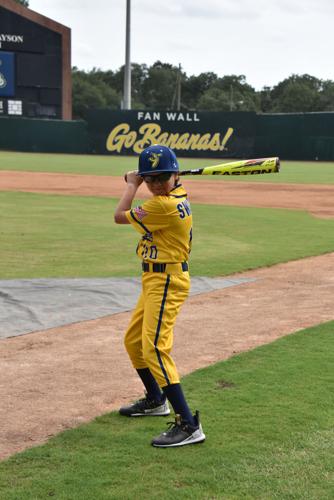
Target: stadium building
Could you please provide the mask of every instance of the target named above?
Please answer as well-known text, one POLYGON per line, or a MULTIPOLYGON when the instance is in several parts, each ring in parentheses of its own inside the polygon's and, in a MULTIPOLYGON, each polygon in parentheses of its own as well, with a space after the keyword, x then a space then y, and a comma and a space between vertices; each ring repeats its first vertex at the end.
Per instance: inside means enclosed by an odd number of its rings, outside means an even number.
POLYGON ((18 4, 13 0, 0 0, 0 116, 40 118, 71 120, 72 116, 71 73, 71 30, 67 27, 18 4))

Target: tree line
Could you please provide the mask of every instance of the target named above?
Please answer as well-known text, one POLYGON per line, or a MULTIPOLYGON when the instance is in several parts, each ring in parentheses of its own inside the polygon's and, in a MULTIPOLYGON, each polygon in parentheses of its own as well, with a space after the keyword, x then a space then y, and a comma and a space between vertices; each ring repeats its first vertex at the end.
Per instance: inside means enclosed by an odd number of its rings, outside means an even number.
MULTIPOLYGON (((334 111, 334 82, 330 80, 322 80, 307 74, 300 75, 294 74, 272 87, 265 87, 258 92, 248 84, 244 75, 227 75, 220 77, 213 72, 209 72, 188 76, 180 67, 158 61, 151 65, 132 63, 132 109, 153 109, 160 110, 175 109, 179 100, 181 111, 252 111, 264 113, 334 111)), ((73 90, 73 112, 74 118, 84 118, 86 111, 90 108, 122 109, 122 103, 124 65, 115 71, 109 70, 105 71, 95 68, 89 71, 83 71, 76 67, 72 68, 73 90)))

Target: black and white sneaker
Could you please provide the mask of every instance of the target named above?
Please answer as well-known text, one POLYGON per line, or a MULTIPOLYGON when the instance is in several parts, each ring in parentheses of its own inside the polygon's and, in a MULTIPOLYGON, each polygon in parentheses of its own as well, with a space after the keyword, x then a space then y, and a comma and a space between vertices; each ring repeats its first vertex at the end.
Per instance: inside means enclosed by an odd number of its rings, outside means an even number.
POLYGON ((182 421, 180 415, 175 415, 175 422, 170 422, 169 425, 170 426, 168 430, 152 440, 151 444, 156 447, 174 447, 203 442, 205 439, 205 435, 202 428, 199 418, 199 413, 197 410, 194 416, 195 425, 190 425, 188 422, 182 421))
POLYGON ((136 417, 143 416, 166 416, 170 414, 170 411, 167 399, 159 400, 161 401, 152 400, 148 399, 147 396, 143 398, 136 401, 131 405, 120 408, 119 413, 124 416, 136 417))

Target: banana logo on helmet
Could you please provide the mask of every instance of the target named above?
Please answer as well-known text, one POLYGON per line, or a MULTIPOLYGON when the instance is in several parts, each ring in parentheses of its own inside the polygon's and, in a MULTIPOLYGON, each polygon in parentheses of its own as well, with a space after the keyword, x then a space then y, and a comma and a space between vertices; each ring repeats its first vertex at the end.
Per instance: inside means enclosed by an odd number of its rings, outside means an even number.
POLYGON ((152 155, 149 159, 150 163, 151 162, 153 170, 155 167, 156 169, 159 164, 160 158, 162 155, 162 153, 152 153, 152 155))

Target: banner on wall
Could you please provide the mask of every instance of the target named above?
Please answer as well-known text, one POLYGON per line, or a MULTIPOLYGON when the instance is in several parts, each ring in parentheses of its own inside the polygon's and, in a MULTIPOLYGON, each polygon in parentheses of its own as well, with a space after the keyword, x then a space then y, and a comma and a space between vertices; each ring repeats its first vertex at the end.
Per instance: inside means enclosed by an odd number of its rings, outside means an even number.
POLYGON ((242 158, 251 157, 254 150, 254 146, 256 126, 256 114, 251 112, 226 113, 216 112, 145 111, 126 111, 90 110, 87 114, 86 118, 93 151, 99 154, 139 154, 144 149, 152 144, 161 144, 172 148, 178 156, 217 157, 235 157, 242 158))
POLYGON ((0 96, 3 97, 7 96, 10 97, 15 95, 15 87, 14 64, 14 54, 7 52, 0 52, 0 96))

